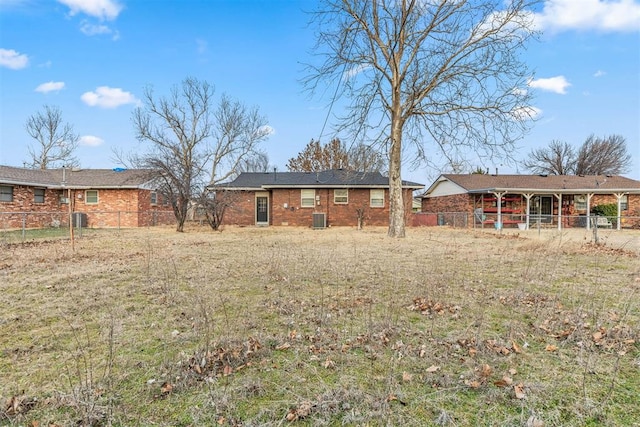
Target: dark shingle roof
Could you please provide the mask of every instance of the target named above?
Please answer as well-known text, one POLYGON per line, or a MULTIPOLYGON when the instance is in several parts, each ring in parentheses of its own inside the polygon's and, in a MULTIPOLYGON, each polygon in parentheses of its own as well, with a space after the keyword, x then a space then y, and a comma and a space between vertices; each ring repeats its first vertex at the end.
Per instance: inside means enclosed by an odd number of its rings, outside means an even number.
POLYGON ((45 170, 0 166, 0 183, 17 185, 40 186, 50 188, 62 188, 64 180, 64 186, 75 188, 138 188, 151 180, 148 170, 105 169, 52 169, 45 170))
POLYGON ((577 191, 604 192, 614 192, 619 191, 640 193, 640 181, 635 180, 620 176, 594 175, 579 176, 575 175, 500 175, 478 174, 443 174, 425 193, 426 197, 441 181, 449 181, 456 184, 471 193, 498 191, 508 191, 557 192, 577 191))
MULTIPOLYGON (((378 172, 371 172, 367 173, 343 170, 328 170, 320 172, 292 172, 242 173, 234 180, 228 183, 220 184, 214 187, 233 189, 258 189, 303 187, 310 188, 351 187, 384 188, 389 187, 389 179, 378 172)), ((403 188, 424 188, 422 184, 403 180, 403 188)))

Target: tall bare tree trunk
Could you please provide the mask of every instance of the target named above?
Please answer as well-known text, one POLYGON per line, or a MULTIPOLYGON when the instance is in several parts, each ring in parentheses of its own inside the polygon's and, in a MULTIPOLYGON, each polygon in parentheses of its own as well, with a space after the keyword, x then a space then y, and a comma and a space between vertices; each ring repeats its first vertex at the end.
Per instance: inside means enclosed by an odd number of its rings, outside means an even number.
MULTIPOLYGON (((391 127, 391 140, 389 156, 389 201, 390 207, 388 237, 405 237, 404 207, 402 190, 401 167, 401 160, 402 124, 399 113, 393 113, 391 127)), ((396 107, 400 110, 399 103, 396 107)))

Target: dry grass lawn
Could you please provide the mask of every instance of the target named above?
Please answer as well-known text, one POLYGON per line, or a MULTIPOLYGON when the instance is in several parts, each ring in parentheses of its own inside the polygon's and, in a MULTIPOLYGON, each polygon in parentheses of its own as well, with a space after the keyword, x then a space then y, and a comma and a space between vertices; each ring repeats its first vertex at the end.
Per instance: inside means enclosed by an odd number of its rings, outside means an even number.
POLYGON ((72 250, 68 240, 36 240, 16 244, 0 238, 0 425, 40 426, 115 425, 201 426, 206 425, 397 425, 603 426, 640 425, 640 232, 600 232, 601 245, 591 243, 591 235, 584 232, 478 232, 440 228, 409 229, 407 239, 390 239, 383 228, 317 230, 272 227, 228 229, 220 233, 194 228, 181 235, 168 228, 86 232, 72 250))

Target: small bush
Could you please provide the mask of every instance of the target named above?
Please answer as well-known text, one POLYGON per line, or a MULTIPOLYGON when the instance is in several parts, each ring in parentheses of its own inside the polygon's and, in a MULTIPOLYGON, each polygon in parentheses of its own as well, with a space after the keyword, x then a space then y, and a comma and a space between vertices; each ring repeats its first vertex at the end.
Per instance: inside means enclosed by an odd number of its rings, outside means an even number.
POLYGON ((617 218, 618 212, 617 204, 614 203, 604 204, 593 206, 590 212, 595 215, 608 217, 611 218, 617 218))

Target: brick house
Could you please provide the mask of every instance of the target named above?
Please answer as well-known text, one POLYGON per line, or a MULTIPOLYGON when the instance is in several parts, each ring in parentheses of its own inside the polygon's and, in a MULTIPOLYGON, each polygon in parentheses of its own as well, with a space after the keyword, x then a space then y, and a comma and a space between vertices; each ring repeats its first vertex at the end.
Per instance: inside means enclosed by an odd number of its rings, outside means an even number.
POLYGON ((0 166, 0 225, 4 228, 58 226, 68 222, 70 212, 75 213, 72 218, 89 227, 135 227, 168 224, 173 224, 175 220, 171 206, 155 189, 147 171, 142 170, 108 169, 51 169, 45 170, 0 166))
POLYGON ((443 174, 422 195, 422 213, 441 214, 438 220, 444 219, 444 213, 465 213, 466 226, 481 227, 486 225, 495 226, 518 226, 524 229, 536 224, 554 227, 583 227, 590 228, 594 220, 590 217, 592 207, 602 204, 615 203, 618 207, 618 218, 612 218, 613 223, 605 224, 619 229, 623 227, 640 227, 640 182, 620 176, 528 175, 450 174, 443 174))
MULTIPOLYGON (((254 225, 303 226, 320 228, 326 226, 358 226, 359 216, 365 225, 378 226, 386 226, 389 222, 389 179, 377 172, 365 173, 337 169, 320 172, 288 172, 242 173, 232 182, 217 185, 212 188, 220 196, 232 198, 223 220, 224 224, 246 226, 254 225)), ((421 184, 403 181, 403 195, 405 203, 405 212, 408 217, 412 215, 413 191, 425 187, 421 184)))

